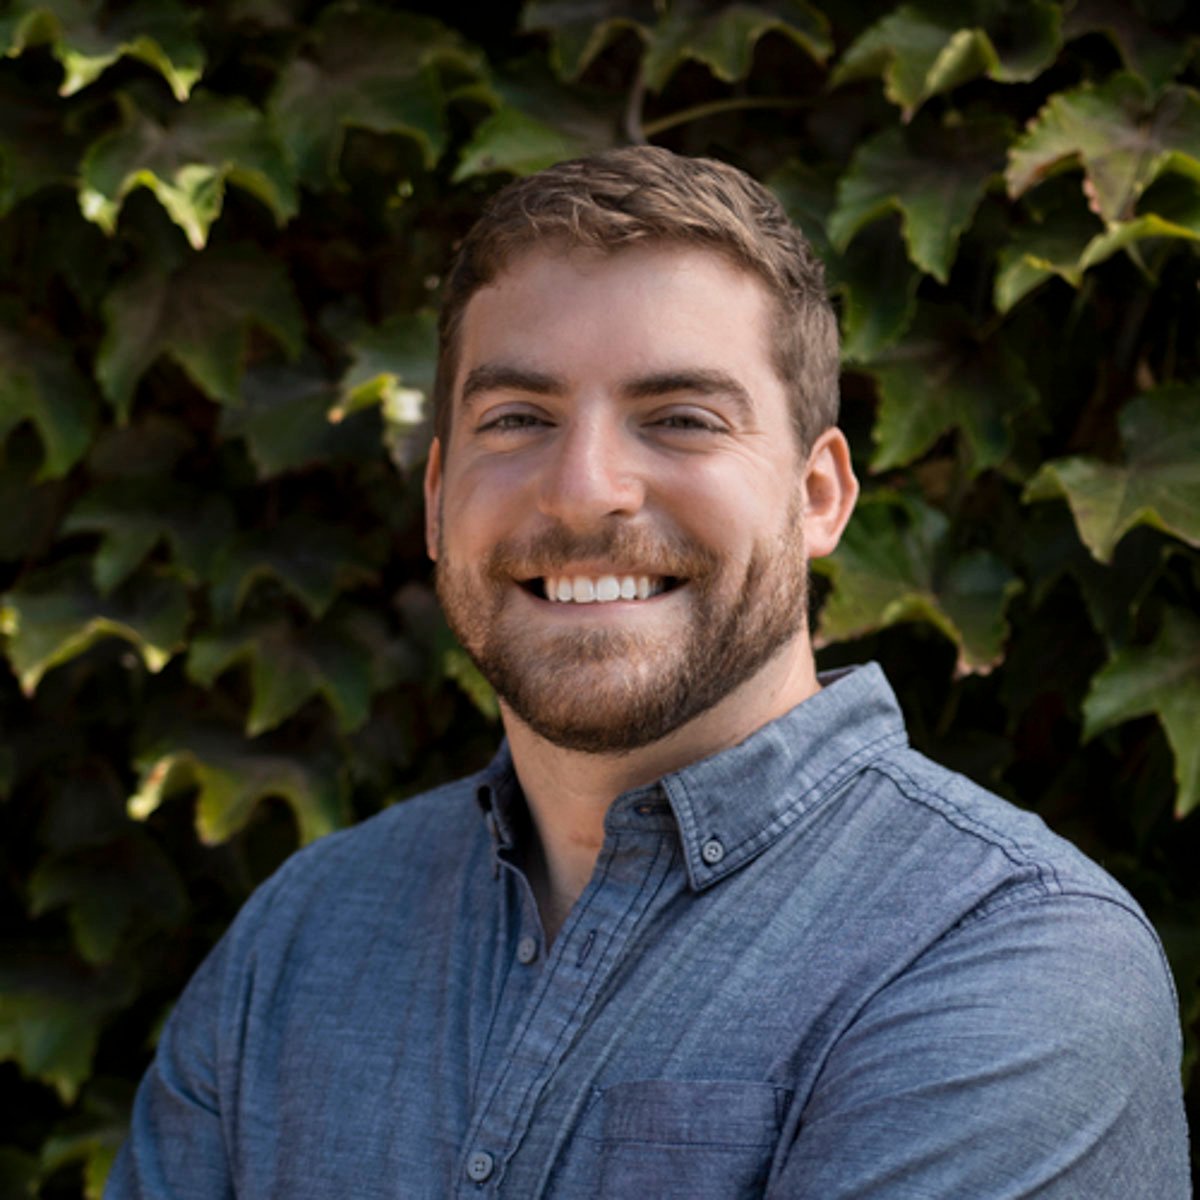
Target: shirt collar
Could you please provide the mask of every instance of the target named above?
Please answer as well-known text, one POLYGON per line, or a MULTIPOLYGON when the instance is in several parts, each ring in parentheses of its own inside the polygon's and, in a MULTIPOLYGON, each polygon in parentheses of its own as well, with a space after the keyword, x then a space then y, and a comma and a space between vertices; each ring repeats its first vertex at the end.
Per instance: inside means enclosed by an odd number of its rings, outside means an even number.
MULTIPOLYGON (((737 745, 664 777, 657 784, 623 794, 611 805, 605 827, 645 829, 656 813, 677 826, 692 888, 701 891, 749 862, 874 758, 907 741, 899 705, 879 665, 872 664, 820 674, 821 690, 737 745)), ((515 841, 522 798, 506 742, 480 777, 477 795, 498 849, 510 848, 515 841)))

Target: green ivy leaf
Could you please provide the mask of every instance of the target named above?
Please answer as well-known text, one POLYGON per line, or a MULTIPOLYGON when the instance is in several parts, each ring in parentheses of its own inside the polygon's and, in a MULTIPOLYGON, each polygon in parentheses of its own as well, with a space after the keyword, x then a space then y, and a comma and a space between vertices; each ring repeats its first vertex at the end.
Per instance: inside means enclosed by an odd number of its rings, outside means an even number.
POLYGON ((89 1078, 99 1034, 111 1015, 132 1003, 137 991, 134 979, 126 968, 115 966, 102 970, 84 971, 70 963, 47 956, 12 958, 0 961, 0 1060, 15 1060, 25 1074, 54 1087, 65 1105, 73 1102, 82 1083, 89 1078))
POLYGON ((1092 208, 1109 224, 1131 219, 1139 197, 1151 183, 1167 172, 1176 172, 1192 179, 1200 179, 1200 94, 1185 87, 1169 87, 1152 108, 1142 84, 1132 76, 1121 72, 1099 87, 1088 85, 1054 95, 1011 149, 1006 176, 1010 195, 1017 197, 1050 175, 1081 164, 1085 173, 1085 190, 1092 208))
POLYGON ((1121 250, 1127 250, 1146 240, 1163 239, 1176 239, 1188 242, 1200 242, 1200 195, 1192 212, 1180 213, 1180 219, 1171 219, 1156 213, 1146 213, 1125 222, 1114 223, 1108 231, 1095 237, 1085 249, 1080 259, 1080 266, 1085 269, 1098 264, 1121 250))
POLYGON ((128 418, 137 381, 160 355, 170 355, 205 393, 223 404, 238 405, 240 397, 240 378, 251 326, 265 329, 293 355, 300 352, 301 315, 282 263, 253 246, 243 245, 208 250, 176 267, 154 260, 113 288, 103 306, 107 331, 97 359, 97 378, 122 421, 128 418))
POLYGON ((41 1175, 38 1159, 14 1146, 0 1146, 0 1194, 13 1200, 35 1200, 38 1194, 38 1183, 41 1175))
POLYGON ((1128 647, 1115 653, 1095 677, 1084 704, 1084 737, 1087 741, 1105 729, 1137 717, 1153 714, 1160 720, 1174 755, 1177 789, 1175 812, 1181 819, 1200 805, 1200 688, 1200 622, 1192 614, 1176 608, 1166 608, 1158 636, 1149 647, 1128 647))
POLYGON ((192 33, 192 15, 176 0, 139 0, 114 8, 104 6, 97 0, 15 0, 0 20, 0 47, 10 56, 17 56, 31 46, 47 43, 65 71, 59 94, 67 97, 94 81, 110 66, 124 57, 136 58, 157 71, 168 83, 177 100, 184 101, 203 72, 205 60, 203 49, 192 33))
POLYGON ((385 444, 394 463, 402 470, 408 470, 425 457, 428 447, 428 424, 437 352, 436 316, 427 312, 396 315, 378 327, 361 332, 350 345, 352 360, 339 385, 337 403, 328 416, 336 422, 369 406, 380 406, 385 424, 385 444))
POLYGON ((839 185, 836 204, 827 227, 834 246, 843 252, 860 228, 893 210, 902 214, 904 235, 912 262, 943 283, 947 282, 959 237, 967 227, 991 180, 1003 170, 1004 152, 1010 138, 1010 126, 1005 118, 988 116, 942 123, 923 122, 908 129, 892 128, 879 133, 861 146, 839 185))
POLYGON ((1002 6, 975 1, 964 3, 906 3, 873 24, 846 50, 831 79, 831 87, 860 78, 882 76, 886 97, 901 109, 906 123, 926 100, 982 75, 1004 83, 1032 80, 1054 60, 1060 45, 1061 12, 1058 6, 1041 0, 1002 6))
POLYGON ((454 182, 493 172, 505 172, 517 175, 531 174, 557 162, 582 156, 598 147, 538 117, 505 105, 492 113, 477 126, 463 151, 453 177, 454 182))
POLYGON ((96 1080, 90 1083, 81 1095, 78 1109, 50 1135, 42 1147, 42 1169, 47 1176, 73 1164, 81 1165, 83 1173, 84 1200, 101 1200, 109 1172, 121 1145, 129 1133, 129 1115, 133 1097, 125 1081, 96 1080))
POLYGON ((349 456, 363 462, 378 446, 378 427, 371 422, 347 421, 335 406, 335 388, 317 363, 303 361, 299 365, 268 363, 249 368, 243 379, 241 408, 223 408, 220 420, 221 436, 244 438, 260 478, 267 479, 288 472, 349 456))
POLYGON ((659 91, 686 60, 700 61, 723 82, 739 81, 749 74, 756 44, 767 32, 776 32, 790 39, 817 62, 823 63, 833 51, 829 23, 824 14, 804 0, 759 0, 755 3, 706 4, 699 0, 673 0, 651 33, 643 64, 645 83, 651 91, 659 91))
POLYGON ((1166 385, 1137 397, 1126 405, 1119 418, 1125 454, 1124 465, 1078 456, 1047 462, 1029 483, 1023 496, 1027 502, 1064 497, 1072 510, 1081 538, 1098 561, 1108 563, 1119 540, 1133 527, 1144 523, 1200 548, 1200 389, 1190 385, 1166 385))
POLYGON ((321 696, 334 712, 340 731, 349 733, 363 724, 369 715, 372 685, 372 664, 367 650, 346 635, 336 623, 326 622, 314 628, 299 629, 283 617, 232 630, 202 632, 193 639, 186 666, 190 678, 204 688, 211 688, 218 676, 235 664, 246 663, 249 667, 253 698, 245 731, 252 738, 283 723, 314 697, 321 696))
POLYGON ((832 170, 819 171, 799 162, 791 162, 766 180, 784 207, 790 220, 801 230, 825 265, 828 288, 842 296, 842 357, 846 363, 870 361, 898 339, 908 328, 916 312, 916 291, 921 278, 911 265, 903 241, 893 221, 874 221, 855 237, 845 253, 839 254, 827 239, 826 226, 835 201, 836 175, 832 170))
POLYGON ((112 235, 126 196, 137 187, 148 188, 197 250, 205 245, 211 225, 221 213, 227 182, 252 193, 270 209, 280 225, 296 214, 297 196, 283 150, 262 114, 245 101, 199 94, 179 110, 166 127, 139 111, 126 99, 124 106, 125 124, 94 141, 82 163, 79 197, 82 214, 112 235))
POLYGON ((445 648, 442 660, 442 667, 446 678, 454 682, 470 700, 482 715, 491 720, 498 720, 500 711, 497 697, 493 689, 464 650, 456 644, 445 648))
POLYGON ((1084 269, 1084 254, 1100 229, 1097 219, 1081 207, 1062 207, 1044 215, 1033 214, 1029 223, 1016 228, 1010 241, 999 251, 993 291, 994 302, 998 311, 1005 313, 1048 278, 1059 277, 1077 289, 1080 285, 1084 269))
POLYGON ((162 539, 172 546, 174 560, 191 580, 210 578, 217 554, 232 535, 235 526, 233 508, 225 497, 157 477, 136 477, 97 483, 80 498, 63 523, 63 533, 101 533, 102 540, 93 560, 93 580, 100 593, 108 593, 125 581, 162 539))
POLYGON ((1064 40, 1070 40, 1096 31, 1108 37, 1119 53, 1126 67, 1146 83, 1152 91, 1158 92, 1176 75, 1193 50, 1188 38, 1160 33, 1148 24, 1135 5, 1128 5, 1118 0, 1080 0, 1065 13, 1063 27, 1064 40))
POLYGON ((82 144, 79 136, 65 117, 62 104, 48 103, 37 90, 22 87, 10 80, 0 81, 0 215, 5 214, 23 199, 52 184, 72 184, 82 144))
POLYGON ((876 492, 862 498, 833 557, 813 561, 813 569, 831 579, 834 586, 820 613, 817 637, 821 644, 852 639, 902 622, 920 620, 931 624, 958 646, 960 672, 988 672, 1000 661, 1008 630, 1004 614, 1010 600, 1021 588, 1021 583, 997 557, 983 550, 954 555, 947 517, 922 501, 891 492, 876 492))
POLYGON ((270 110, 303 183, 319 189, 336 178, 346 129, 354 127, 384 134, 403 134, 417 141, 428 167, 438 160, 446 144, 445 95, 438 70, 445 68, 474 77, 481 73, 481 59, 453 31, 432 18, 344 2, 325 9, 313 26, 311 56, 295 58, 284 70, 270 100, 270 110))
POLYGON ((882 401, 873 435, 877 447, 871 463, 872 470, 881 471, 912 462, 926 452, 942 434, 956 428, 962 432, 975 471, 998 465, 1006 456, 1011 444, 1010 426, 1013 415, 1037 401, 1036 391, 1028 380, 1022 359, 999 334, 981 342, 975 329, 953 311, 923 308, 903 341, 886 350, 864 368, 877 380, 882 401))
POLYGON ((279 582, 318 619, 328 610, 340 591, 376 580, 379 546, 371 545, 350 527, 329 525, 307 516, 296 515, 267 530, 251 533, 226 547, 216 566, 212 600, 217 620, 228 625, 258 582, 267 578, 279 582))
POLYGON ((657 19, 656 0, 529 0, 522 10, 521 27, 528 32, 548 32, 551 36, 556 69, 563 79, 576 80, 592 61, 622 32, 632 30, 645 40, 657 19))
POLYGON ((8 638, 7 655, 27 696, 33 694, 45 672, 78 656, 102 638, 116 636, 133 644, 151 673, 161 670, 181 645, 188 616, 187 592, 179 580, 162 574, 147 575, 105 598, 94 591, 87 562, 75 558, 25 577, 4 596, 0 611, 0 629, 8 638))
POLYGON ((301 843, 307 843, 342 826, 348 818, 344 785, 338 766, 328 753, 309 747, 300 756, 264 737, 250 744, 231 731, 213 727, 197 726, 180 730, 137 759, 140 786, 128 802, 129 816, 144 821, 168 798, 184 792, 197 792, 196 826, 199 839, 208 846, 224 842, 246 826, 259 802, 270 797, 281 797, 295 813, 301 843))
POLYGON ((0 327, 0 441, 8 437, 15 427, 27 420, 37 429, 45 452, 38 479, 59 478, 67 474, 85 452, 93 435, 98 410, 94 390, 75 365, 71 344, 33 330, 0 327))
POLYGON ((123 937, 132 931, 140 932, 148 928, 171 928, 183 920, 187 906, 186 892, 176 869, 164 852, 146 836, 138 832, 104 845, 86 847, 41 861, 30 880, 30 912, 35 917, 58 907, 66 906, 76 946, 84 960, 93 963, 111 962, 123 937))

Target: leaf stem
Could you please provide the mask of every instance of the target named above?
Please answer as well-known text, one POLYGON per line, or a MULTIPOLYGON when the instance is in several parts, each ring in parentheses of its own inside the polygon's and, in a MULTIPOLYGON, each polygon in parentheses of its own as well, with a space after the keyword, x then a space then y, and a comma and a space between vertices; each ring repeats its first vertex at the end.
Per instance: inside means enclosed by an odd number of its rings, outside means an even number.
POLYGON ((642 131, 646 137, 652 137, 681 124, 726 112, 750 109, 786 108, 802 107, 805 102, 801 100, 759 97, 735 97, 702 103, 643 124, 642 131))

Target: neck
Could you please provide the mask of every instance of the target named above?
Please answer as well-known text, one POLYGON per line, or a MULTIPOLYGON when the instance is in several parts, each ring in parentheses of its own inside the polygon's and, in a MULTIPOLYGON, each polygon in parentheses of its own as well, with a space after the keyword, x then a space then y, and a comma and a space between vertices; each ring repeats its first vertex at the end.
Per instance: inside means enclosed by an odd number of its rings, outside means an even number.
POLYGON ((515 769, 529 809, 537 839, 528 860, 530 878, 548 938, 553 938, 590 879, 604 839, 604 818, 612 802, 624 792, 654 782, 665 775, 738 744, 762 726, 779 717, 819 690, 809 638, 805 632, 753 677, 708 710, 657 742, 620 753, 596 754, 567 749, 546 741, 502 703, 502 715, 515 769))

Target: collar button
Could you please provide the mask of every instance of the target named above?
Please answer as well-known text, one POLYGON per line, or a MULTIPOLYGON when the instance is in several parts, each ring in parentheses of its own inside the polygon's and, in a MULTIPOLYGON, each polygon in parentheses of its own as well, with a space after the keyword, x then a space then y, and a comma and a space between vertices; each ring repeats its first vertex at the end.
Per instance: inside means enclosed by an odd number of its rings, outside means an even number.
POLYGON ((701 847, 701 857, 707 865, 714 866, 721 862, 725 856, 726 851, 721 841, 716 838, 708 838, 701 847))

